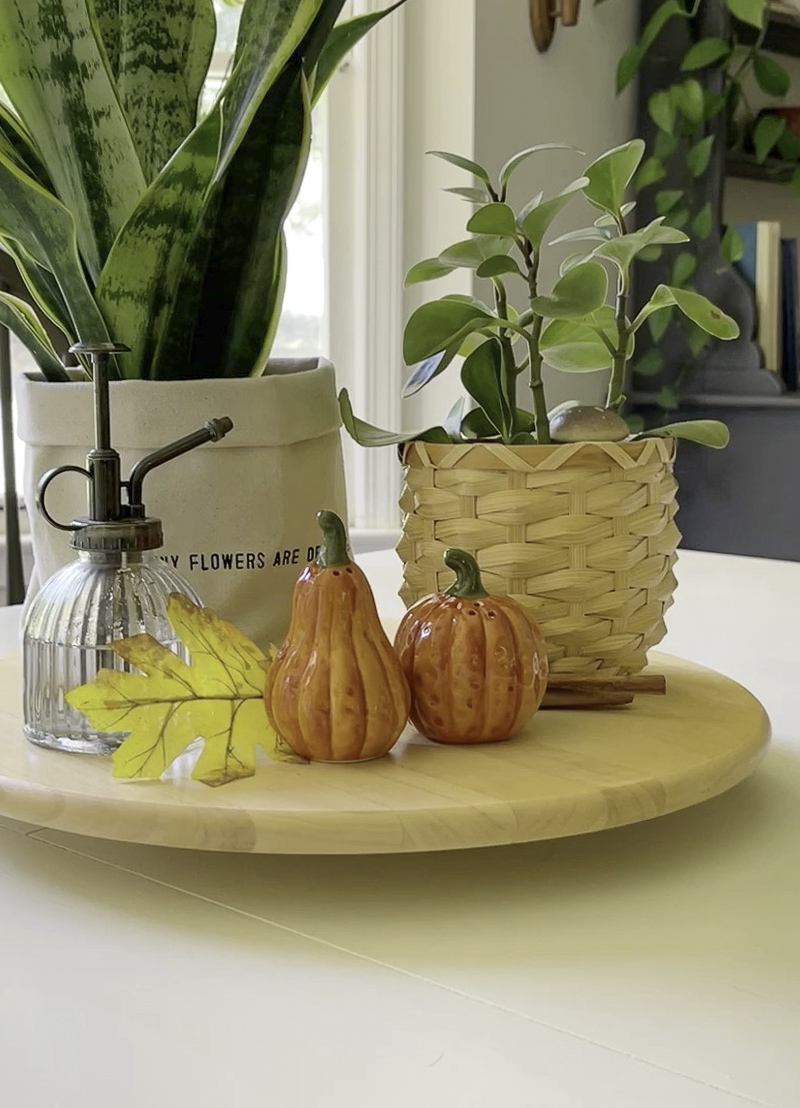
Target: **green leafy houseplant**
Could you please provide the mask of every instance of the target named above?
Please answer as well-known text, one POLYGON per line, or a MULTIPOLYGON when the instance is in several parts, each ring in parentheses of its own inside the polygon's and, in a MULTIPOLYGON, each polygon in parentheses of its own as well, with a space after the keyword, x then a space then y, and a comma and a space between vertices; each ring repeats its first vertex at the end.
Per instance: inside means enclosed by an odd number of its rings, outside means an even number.
POLYGON ((232 68, 211 110, 199 120, 198 103, 213 50, 216 27, 212 0, 168 0, 130 5, 108 0, 5 0, 0 5, 0 83, 9 101, 0 105, 0 245, 15 261, 35 307, 8 293, 0 293, 0 319, 24 342, 47 380, 66 380, 62 362, 41 322, 44 316, 64 335, 65 342, 114 340, 132 348, 116 369, 126 378, 180 379, 259 376, 266 366, 281 307, 286 263, 283 226, 302 178, 309 151, 311 110, 343 56, 373 25, 404 2, 337 24, 344 0, 245 0, 232 68))
MULTIPOLYGON (((528 158, 553 148, 551 144, 529 148, 509 159, 495 181, 482 166, 453 154, 437 152, 438 156, 472 174, 479 184, 451 190, 475 207, 466 225, 470 236, 411 268, 406 282, 431 281, 464 266, 492 282, 492 306, 470 296, 449 295, 422 305, 409 317, 404 334, 404 358, 413 368, 403 394, 414 394, 462 355, 461 381, 472 405, 465 415, 463 398, 453 407, 443 424, 415 434, 396 434, 375 428, 354 416, 346 389, 339 396, 346 430, 363 446, 386 445, 415 439, 442 444, 494 441, 512 445, 545 445, 553 441, 618 441, 630 436, 621 414, 627 367, 634 350, 637 331, 655 314, 675 307, 701 329, 723 340, 737 337, 738 325, 699 293, 662 284, 632 319, 628 312, 632 262, 649 248, 684 243, 688 236, 657 218, 641 229, 629 231, 626 223, 634 204, 625 202, 625 192, 643 160, 644 142, 635 140, 605 153, 556 195, 546 198, 540 193, 520 208, 509 204, 509 188, 515 170, 528 158), (543 362, 566 373, 611 370, 604 408, 590 408, 571 401, 549 413, 541 371, 543 362), (541 255, 556 217, 569 204, 582 198, 598 214, 591 225, 551 240, 576 245, 577 251, 563 262, 558 280, 547 294, 539 286, 541 255), (508 281, 522 282, 527 306, 520 314, 509 304, 508 281), (518 380, 526 373, 531 407, 518 404, 518 380), (610 274, 615 286, 614 305, 607 303, 610 274)), ((638 436, 684 438, 720 448, 728 442, 727 429, 717 421, 699 420, 662 426, 638 436)))

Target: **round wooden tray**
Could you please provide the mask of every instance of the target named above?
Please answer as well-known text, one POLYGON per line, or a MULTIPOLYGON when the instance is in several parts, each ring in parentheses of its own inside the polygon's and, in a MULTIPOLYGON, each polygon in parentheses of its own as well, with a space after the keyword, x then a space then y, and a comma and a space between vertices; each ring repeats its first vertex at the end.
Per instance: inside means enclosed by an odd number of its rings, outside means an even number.
POLYGON ((388 757, 360 765, 262 763, 253 778, 213 789, 188 778, 194 754, 187 752, 159 782, 120 782, 111 778, 109 759, 52 752, 35 747, 24 738, 20 719, 21 662, 18 657, 0 660, 0 814, 30 823, 96 837, 197 849, 273 853, 330 854, 429 851, 514 843, 585 833, 648 819, 698 803, 729 789, 751 773, 765 749, 771 728, 765 710, 747 690, 717 673, 665 655, 651 655, 652 668, 667 675, 667 696, 639 696, 631 707, 596 711, 545 711, 538 713, 525 733, 506 743, 447 748, 427 742, 409 728, 388 757))

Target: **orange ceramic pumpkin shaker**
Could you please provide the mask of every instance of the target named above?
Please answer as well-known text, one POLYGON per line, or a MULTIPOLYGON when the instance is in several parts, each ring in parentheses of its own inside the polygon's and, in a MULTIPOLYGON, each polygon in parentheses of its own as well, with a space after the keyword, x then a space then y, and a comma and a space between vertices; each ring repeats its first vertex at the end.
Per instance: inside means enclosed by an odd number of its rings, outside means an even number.
POLYGON ((345 528, 340 518, 332 511, 321 511, 316 515, 324 536, 317 560, 305 569, 295 585, 289 633, 269 669, 265 689, 265 705, 270 723, 298 755, 315 761, 342 762, 366 760, 382 756, 393 746, 408 720, 409 689, 397 657, 382 628, 367 579, 350 558, 345 528))
POLYGON ((472 555, 454 548, 445 552, 445 564, 456 572, 456 582, 444 593, 425 597, 412 606, 401 621, 394 643, 412 692, 410 719, 422 735, 441 743, 475 743, 505 740, 519 731, 538 709, 547 687, 548 663, 544 635, 522 606, 507 596, 490 596, 482 586, 479 568, 472 555))

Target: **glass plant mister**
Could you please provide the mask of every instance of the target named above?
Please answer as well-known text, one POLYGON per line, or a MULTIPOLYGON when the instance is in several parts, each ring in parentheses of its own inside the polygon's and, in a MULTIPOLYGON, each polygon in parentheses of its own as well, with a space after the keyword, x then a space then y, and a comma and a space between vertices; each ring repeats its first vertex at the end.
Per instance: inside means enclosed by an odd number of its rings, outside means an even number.
POLYGON ((211 419, 201 429, 154 452, 135 463, 127 481, 121 481, 119 454, 111 447, 108 370, 108 355, 125 352, 128 347, 104 343, 73 345, 71 352, 91 355, 94 365, 95 448, 87 455, 86 468, 63 466, 45 473, 38 485, 37 507, 52 526, 71 533, 70 545, 78 552, 76 560, 52 575, 29 605, 23 628, 24 683, 24 730, 29 739, 38 745, 70 752, 108 754, 126 737, 122 733, 100 732, 66 702, 67 692, 94 679, 100 669, 131 669, 109 646, 113 641, 146 632, 185 658, 185 651, 168 622, 166 607, 169 593, 179 592, 200 603, 191 585, 153 553, 164 544, 161 520, 146 515, 142 497, 143 478, 153 469, 207 442, 218 441, 234 427, 230 418, 211 419), (53 519, 46 507, 46 491, 54 478, 66 472, 78 472, 88 479, 88 515, 66 524, 53 519), (129 502, 122 503, 123 489, 129 502))

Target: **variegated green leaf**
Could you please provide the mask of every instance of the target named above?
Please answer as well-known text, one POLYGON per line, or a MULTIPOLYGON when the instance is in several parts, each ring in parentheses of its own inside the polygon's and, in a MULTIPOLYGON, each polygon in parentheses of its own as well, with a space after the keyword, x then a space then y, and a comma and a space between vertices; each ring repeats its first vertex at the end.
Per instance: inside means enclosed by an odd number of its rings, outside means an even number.
POLYGON ((114 239, 144 190, 144 180, 136 152, 110 77, 105 56, 97 42, 84 0, 5 0, 0 8, 0 82, 29 132, 35 135, 56 193, 74 215, 80 253, 91 275, 96 278, 114 239))
POLYGON ((66 381, 68 377, 58 356, 47 334, 33 309, 23 300, 6 292, 0 291, 0 322, 18 337, 30 352, 47 380, 54 381, 66 381))
POLYGON ((65 206, 12 163, 0 156, 0 236, 17 244, 42 268, 52 273, 64 302, 68 308, 73 334, 84 342, 108 341, 108 334, 104 320, 88 285, 77 249, 75 224, 71 214, 65 206))
POLYGON ((225 121, 222 152, 216 175, 219 180, 226 171, 249 130, 264 98, 305 39, 313 30, 316 18, 323 8, 325 0, 248 0, 242 13, 233 70, 221 93, 225 103, 225 121))
POLYGON ((0 101, 0 149, 12 160, 46 189, 52 192, 52 186, 46 169, 35 143, 13 111, 5 104, 0 101))
POLYGON ((64 335, 69 346, 78 340, 72 324, 69 310, 56 280, 51 271, 38 264, 29 253, 17 242, 0 236, 0 244, 3 250, 13 258, 22 279, 33 301, 46 317, 60 329, 64 335))
POLYGON ((347 20, 336 26, 331 32, 319 59, 312 87, 312 104, 316 103, 336 70, 348 54, 367 33, 384 18, 403 5, 405 0, 398 1, 381 11, 363 14, 347 20))
POLYGON ((213 50, 216 26, 212 0, 160 0, 148 3, 131 3, 124 0, 120 4, 117 30, 120 47, 116 75, 120 102, 129 125, 146 181, 152 181, 196 124, 198 100, 213 50))
POLYGON ((238 376, 261 373, 267 361, 270 324, 277 324, 285 277, 284 252, 281 242, 283 224, 299 190, 310 147, 311 123, 307 85, 299 62, 294 62, 267 96, 249 131, 226 178, 202 305, 198 317, 191 363, 200 375, 238 376))
POLYGON ((115 341, 127 344, 132 352, 121 362, 125 376, 136 378, 149 376, 157 360, 165 328, 169 320, 173 297, 219 156, 222 125, 222 105, 218 104, 184 142, 147 191, 118 236, 98 281, 96 296, 115 341))
POLYGON ((115 82, 119 72, 120 48, 120 8, 127 0, 87 0, 88 13, 91 20, 96 38, 105 50, 109 70, 115 82))

